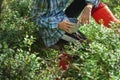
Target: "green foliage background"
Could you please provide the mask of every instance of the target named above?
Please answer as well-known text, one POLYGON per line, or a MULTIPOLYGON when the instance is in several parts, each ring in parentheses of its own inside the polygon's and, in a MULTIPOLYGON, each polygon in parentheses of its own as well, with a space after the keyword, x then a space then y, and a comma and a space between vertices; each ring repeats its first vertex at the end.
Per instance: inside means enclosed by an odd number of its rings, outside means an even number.
MULTIPOLYGON (((43 50, 43 43, 40 38, 38 32, 38 27, 34 25, 32 21, 30 19, 30 12, 32 0, 4 0, 3 7, 2 16, 2 20, 0 23, 0 75, 0 80, 55 80, 55 78, 63 76, 62 80, 119 80, 120 78, 120 35, 114 32, 114 27, 120 26, 120 25, 114 25, 112 29, 110 29, 106 28, 101 25, 96 24, 94 20, 92 19, 90 24, 83 27, 80 27, 80 30, 88 37, 90 42, 88 46, 83 44, 82 43, 80 51, 78 48, 79 44, 74 47, 70 46, 72 45, 66 46, 66 50, 70 55, 75 54, 79 56, 79 57, 73 64, 74 67, 69 69, 67 72, 58 71, 58 56, 60 53, 60 51, 52 49, 43 50), (82 51, 85 50, 87 51, 82 51)), ((118 0, 103 0, 110 8, 116 17, 120 19, 120 5, 119 7, 120 1, 118 0)))

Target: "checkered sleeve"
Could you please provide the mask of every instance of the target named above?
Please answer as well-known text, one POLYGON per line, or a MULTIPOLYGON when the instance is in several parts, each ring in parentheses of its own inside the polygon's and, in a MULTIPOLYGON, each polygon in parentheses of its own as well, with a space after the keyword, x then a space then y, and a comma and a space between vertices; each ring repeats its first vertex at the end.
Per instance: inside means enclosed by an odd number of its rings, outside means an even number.
POLYGON ((36 24, 41 25, 40 27, 44 27, 52 29, 50 28, 58 28, 58 23, 65 20, 68 20, 67 16, 64 14, 63 9, 65 8, 65 4, 68 2, 57 0, 44 0, 44 2, 39 2, 42 3, 43 6, 43 4, 47 6, 45 7, 44 11, 42 10, 43 15, 41 15, 37 16, 36 20, 35 21, 36 24))
POLYGON ((43 17, 37 21, 39 25, 40 23, 41 25, 41 27, 52 28, 58 28, 58 23, 65 20, 67 20, 69 19, 65 16, 67 15, 61 14, 59 14, 55 16, 49 16, 45 18, 46 17, 43 17), (39 22, 39 20, 40 20, 40 21, 39 22))

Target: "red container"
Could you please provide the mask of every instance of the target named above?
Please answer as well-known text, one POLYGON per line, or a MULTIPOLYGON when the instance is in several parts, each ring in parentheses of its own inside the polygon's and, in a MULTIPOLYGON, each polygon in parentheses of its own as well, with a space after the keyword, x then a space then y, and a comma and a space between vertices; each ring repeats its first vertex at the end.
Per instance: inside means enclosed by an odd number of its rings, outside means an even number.
POLYGON ((117 19, 115 17, 107 6, 106 4, 102 3, 101 2, 97 8, 93 8, 92 12, 92 16, 98 24, 102 24, 107 27, 110 28, 111 21, 112 22, 116 22, 120 23, 120 21, 117 19))

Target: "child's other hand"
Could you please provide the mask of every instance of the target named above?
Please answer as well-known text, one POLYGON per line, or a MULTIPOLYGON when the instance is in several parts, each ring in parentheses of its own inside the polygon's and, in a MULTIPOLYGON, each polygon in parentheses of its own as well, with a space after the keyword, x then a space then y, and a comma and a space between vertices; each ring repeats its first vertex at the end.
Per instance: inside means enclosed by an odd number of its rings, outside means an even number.
POLYGON ((84 9, 78 21, 78 25, 79 23, 83 24, 81 25, 88 24, 90 23, 91 11, 93 7, 93 5, 92 4, 88 4, 84 9))

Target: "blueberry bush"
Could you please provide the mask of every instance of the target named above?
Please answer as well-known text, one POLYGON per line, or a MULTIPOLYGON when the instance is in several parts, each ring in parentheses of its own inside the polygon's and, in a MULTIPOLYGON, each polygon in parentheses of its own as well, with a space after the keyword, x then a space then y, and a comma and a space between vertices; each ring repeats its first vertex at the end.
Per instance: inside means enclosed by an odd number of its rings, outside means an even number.
MULTIPOLYGON (((0 80, 59 80, 58 78, 62 77, 62 79, 60 80, 119 80, 120 78, 120 34, 117 33, 114 29, 114 27, 120 27, 120 25, 114 24, 111 29, 110 27, 109 29, 101 25, 96 24, 94 20, 92 18, 90 24, 80 27, 80 31, 84 33, 87 37, 89 40, 89 44, 85 45, 84 43, 82 44, 80 49, 78 49, 78 45, 77 43, 74 47, 70 44, 65 46, 66 51, 71 55, 75 54, 79 57, 75 59, 75 60, 72 65, 73 67, 70 68, 65 72, 59 69, 58 64, 59 59, 58 58, 60 52, 59 50, 51 49, 47 49, 43 47, 43 43, 38 33, 39 30, 37 26, 31 21, 30 14, 32 0, 4 0, 2 7, 2 12, 0 24, 0 80)), ((120 1, 118 0, 111 1, 109 0, 103 0, 110 8, 113 12, 116 17, 120 19, 120 5, 119 7, 120 1)))

